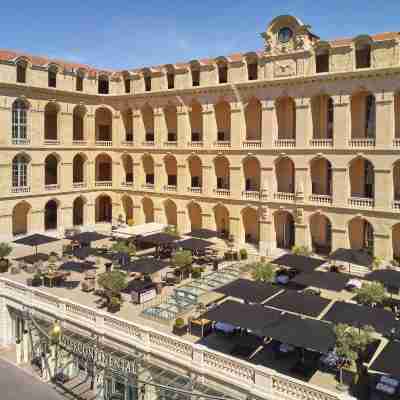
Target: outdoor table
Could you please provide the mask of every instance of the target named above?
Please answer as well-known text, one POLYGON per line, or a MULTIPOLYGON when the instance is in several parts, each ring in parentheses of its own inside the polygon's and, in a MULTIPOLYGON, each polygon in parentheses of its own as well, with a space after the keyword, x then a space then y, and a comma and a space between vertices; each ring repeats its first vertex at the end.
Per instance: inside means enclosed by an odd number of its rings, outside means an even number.
POLYGON ((201 338, 206 336, 212 332, 212 321, 202 318, 200 319, 195 319, 191 320, 189 330, 190 328, 190 333, 193 335, 201 338))
POLYGON ((43 277, 44 285, 46 285, 46 280, 49 284, 49 287, 53 287, 54 282, 59 282, 66 278, 68 276, 70 276, 70 272, 61 271, 57 271, 52 273, 51 272, 44 274, 43 277))

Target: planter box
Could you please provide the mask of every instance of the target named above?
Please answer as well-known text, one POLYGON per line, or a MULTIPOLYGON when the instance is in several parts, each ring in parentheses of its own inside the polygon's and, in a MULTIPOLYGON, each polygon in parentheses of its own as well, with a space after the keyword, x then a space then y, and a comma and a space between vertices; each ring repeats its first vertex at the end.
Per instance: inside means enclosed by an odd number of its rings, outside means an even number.
POLYGON ((120 311, 121 307, 121 305, 119 304, 117 305, 110 305, 107 307, 107 311, 111 313, 116 313, 120 311))
POLYGON ((7 272, 8 272, 9 266, 10 264, 8 259, 2 259, 4 260, 0 260, 0 273, 7 272))
POLYGON ((173 334, 177 335, 178 336, 182 336, 186 334, 187 332, 187 326, 185 325, 181 327, 174 325, 172 330, 173 334))

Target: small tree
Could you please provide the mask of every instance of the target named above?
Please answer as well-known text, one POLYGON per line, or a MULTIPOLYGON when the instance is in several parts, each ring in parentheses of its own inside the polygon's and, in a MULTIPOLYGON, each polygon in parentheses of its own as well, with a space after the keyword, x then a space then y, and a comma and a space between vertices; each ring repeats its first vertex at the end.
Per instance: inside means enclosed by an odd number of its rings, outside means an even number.
POLYGON ((307 256, 311 254, 311 253, 310 249, 306 246, 293 246, 292 249, 292 253, 295 255, 300 255, 307 256))
POLYGON ((187 250, 177 250, 172 258, 172 262, 175 267, 182 268, 191 265, 193 260, 191 252, 187 250))
POLYGON ((370 306, 374 303, 378 304, 382 304, 385 300, 387 296, 386 291, 383 285, 379 282, 373 282, 369 283, 363 283, 362 287, 356 290, 357 295, 357 299, 359 303, 370 306))
POLYGON ((111 298, 119 298, 122 290, 124 290, 127 286, 127 274, 119 270, 113 270, 115 271, 106 272, 99 275, 98 280, 98 285, 102 287, 109 302, 111 302, 111 298))
POLYGON ((168 225, 168 226, 164 228, 164 233, 166 233, 174 236, 178 236, 178 234, 177 227, 174 225, 168 225))
MULTIPOLYGON (((337 355, 343 359, 347 360, 352 363, 355 363, 358 376, 360 376, 363 372, 362 365, 364 361, 363 357, 368 345, 374 341, 374 336, 376 333, 373 327, 369 326, 364 326, 359 328, 355 328, 345 324, 337 324, 334 328, 336 339, 336 345, 335 347, 337 355)), ((340 363, 339 367, 340 371, 340 382, 342 385, 342 370, 345 363, 340 363)))
POLYGON ((12 248, 10 244, 5 242, 1 242, 3 243, 0 243, 0 259, 3 260, 11 254, 12 250, 12 248))
POLYGON ((131 255, 135 255, 136 251, 136 249, 133 243, 130 243, 128 244, 122 241, 118 241, 112 244, 111 250, 116 253, 123 253, 131 255))
POLYGON ((270 282, 274 282, 276 273, 274 267, 271 263, 267 263, 257 262, 256 263, 250 264, 251 272, 253 279, 257 281, 270 282))

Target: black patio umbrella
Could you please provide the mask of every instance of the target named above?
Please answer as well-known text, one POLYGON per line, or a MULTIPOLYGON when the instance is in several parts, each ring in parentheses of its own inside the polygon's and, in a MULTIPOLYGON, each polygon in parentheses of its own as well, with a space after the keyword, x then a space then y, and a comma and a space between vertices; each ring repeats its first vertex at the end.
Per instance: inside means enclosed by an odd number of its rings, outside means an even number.
POLYGON ((345 262, 350 264, 354 264, 362 266, 369 267, 373 264, 373 258, 366 250, 362 250, 339 248, 332 253, 329 257, 330 260, 345 262))
POLYGON ((214 243, 198 238, 190 238, 182 241, 180 241, 176 243, 177 247, 180 247, 185 250, 192 250, 190 251, 198 250, 202 250, 206 248, 208 248, 214 245, 214 243))
POLYGON ((109 238, 109 236, 96 232, 83 232, 72 236, 72 237, 67 238, 73 241, 76 241, 82 244, 90 244, 91 242, 109 238))
POLYGON ((81 273, 87 270, 97 269, 96 268, 96 267, 93 263, 87 262, 86 262, 66 261, 68 262, 63 263, 60 267, 61 270, 68 271, 80 272, 81 273))
POLYGON ((218 232, 210 229, 200 228, 198 229, 192 230, 192 231, 186 234, 186 236, 190 236, 199 238, 203 239, 207 239, 219 237, 219 236, 218 232))
POLYGON ((157 233, 142 237, 140 240, 141 242, 149 244, 156 246, 168 245, 174 243, 175 241, 180 239, 180 237, 176 235, 172 235, 168 233, 160 232, 162 233, 157 233))
POLYGON ((38 247, 38 246, 49 243, 57 241, 59 241, 59 239, 52 237, 40 234, 34 234, 15 240, 14 243, 21 244, 33 247, 35 247, 35 255, 37 255, 38 247))

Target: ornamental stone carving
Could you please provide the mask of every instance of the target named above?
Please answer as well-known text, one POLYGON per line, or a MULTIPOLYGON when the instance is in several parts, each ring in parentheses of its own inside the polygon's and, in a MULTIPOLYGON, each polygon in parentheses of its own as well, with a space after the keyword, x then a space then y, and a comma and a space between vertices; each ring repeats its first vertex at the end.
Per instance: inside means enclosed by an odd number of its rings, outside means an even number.
POLYGON ((291 59, 287 60, 280 60, 275 61, 274 66, 274 76, 277 77, 284 77, 296 75, 296 64, 295 60, 291 59))

